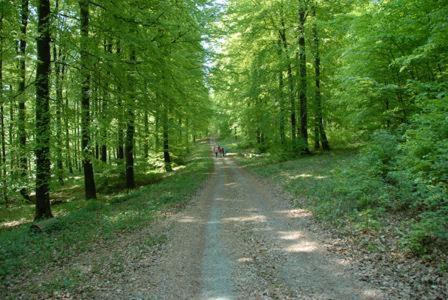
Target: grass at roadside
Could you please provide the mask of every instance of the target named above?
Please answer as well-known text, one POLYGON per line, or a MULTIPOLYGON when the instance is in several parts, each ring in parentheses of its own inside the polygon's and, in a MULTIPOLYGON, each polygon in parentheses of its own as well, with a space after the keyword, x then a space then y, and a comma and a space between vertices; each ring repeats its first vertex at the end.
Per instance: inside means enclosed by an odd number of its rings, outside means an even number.
POLYGON ((131 192, 93 201, 81 201, 76 204, 67 203, 62 205, 73 205, 77 209, 66 209, 64 214, 52 220, 43 227, 44 231, 40 233, 33 233, 30 229, 29 224, 20 225, 8 230, 0 230, 0 288, 4 290, 8 288, 8 282, 13 281, 25 274, 36 272, 44 266, 54 263, 62 263, 66 260, 88 249, 98 241, 117 238, 121 234, 133 231, 148 225, 158 211, 180 207, 188 201, 206 178, 212 167, 213 163, 208 153, 209 147, 205 144, 200 144, 197 149, 189 158, 186 165, 157 183, 145 186, 131 192))

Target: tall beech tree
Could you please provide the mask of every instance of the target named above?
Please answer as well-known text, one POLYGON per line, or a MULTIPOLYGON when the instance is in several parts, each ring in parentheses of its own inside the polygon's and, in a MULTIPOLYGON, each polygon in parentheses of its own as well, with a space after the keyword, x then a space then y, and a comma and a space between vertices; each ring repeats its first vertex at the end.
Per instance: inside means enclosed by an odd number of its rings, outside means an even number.
MULTIPOLYGON (((26 144, 27 137, 26 130, 26 101, 27 97, 25 93, 26 91, 26 66, 27 30, 29 14, 29 0, 21 0, 21 11, 20 15, 21 17, 20 32, 21 34, 19 42, 18 54, 19 84, 18 91, 19 95, 18 108, 18 130, 19 152, 19 161, 21 178, 26 180, 28 164, 26 144)), ((29 197, 25 187, 22 192, 29 197)))
POLYGON ((50 4, 49 0, 39 0, 37 13, 38 17, 37 55, 36 82, 36 128, 35 132, 36 138, 35 154, 36 158, 36 208, 35 219, 38 220, 52 217, 50 202, 50 192, 49 188, 51 176, 50 145, 50 108, 49 104, 50 92, 49 82, 50 70, 50 13, 50 4))
POLYGON ((92 67, 91 60, 88 50, 89 44, 89 0, 80 0, 79 2, 81 22, 80 21, 81 39, 80 53, 81 55, 81 75, 82 79, 81 84, 81 137, 82 159, 84 174, 85 195, 86 199, 96 199, 96 191, 93 165, 91 161, 92 157, 91 132, 91 122, 90 99, 91 90, 90 81, 91 81, 90 68, 92 67))
POLYGON ((331 149, 330 148, 326 133, 324 128, 322 112, 321 89, 320 75, 321 71, 320 44, 317 21, 316 9, 316 5, 314 2, 311 9, 312 11, 312 15, 314 19, 312 27, 313 41, 313 48, 315 79, 314 107, 314 145, 315 149, 319 149, 322 145, 323 150, 327 151, 331 149))
POLYGON ((305 31, 305 24, 307 16, 307 6, 305 1, 299 1, 298 16, 298 56, 299 60, 298 64, 299 70, 299 84, 300 82, 299 91, 300 123, 300 134, 302 145, 301 151, 308 152, 308 116, 307 93, 307 79, 306 54, 305 31))

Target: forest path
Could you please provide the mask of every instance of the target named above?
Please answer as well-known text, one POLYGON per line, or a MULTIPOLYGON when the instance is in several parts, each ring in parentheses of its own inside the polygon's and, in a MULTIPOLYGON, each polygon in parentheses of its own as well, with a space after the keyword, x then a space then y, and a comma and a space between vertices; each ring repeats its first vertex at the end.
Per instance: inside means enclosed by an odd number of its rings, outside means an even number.
MULTIPOLYGON (((282 192, 272 186, 260 182, 253 176, 235 164, 231 158, 215 158, 214 171, 203 189, 186 209, 167 218, 155 227, 166 236, 166 242, 154 252, 143 257, 125 271, 127 280, 121 281, 119 290, 115 287, 104 289, 95 293, 97 298, 138 299, 383 299, 382 293, 355 279, 349 262, 326 250, 325 246, 314 233, 306 229, 312 221, 311 214, 304 210, 292 209, 282 192)), ((114 282, 108 281, 109 285, 114 286, 114 282)), ((154 228, 147 231, 154 234, 154 228)))

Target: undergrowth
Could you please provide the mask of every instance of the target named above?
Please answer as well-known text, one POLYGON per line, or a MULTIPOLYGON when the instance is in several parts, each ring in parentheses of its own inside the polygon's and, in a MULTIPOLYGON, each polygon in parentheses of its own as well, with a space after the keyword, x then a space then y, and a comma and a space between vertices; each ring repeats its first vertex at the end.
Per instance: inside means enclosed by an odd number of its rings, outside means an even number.
MULTIPOLYGON (((88 250, 91 245, 100 240, 114 239, 121 234, 125 234, 146 226, 150 223, 157 211, 178 207, 186 203, 208 175, 213 163, 208 154, 208 145, 201 144, 198 150, 187 157, 185 166, 166 176, 162 179, 158 178, 150 184, 139 188, 128 193, 116 194, 110 197, 103 197, 93 201, 78 200, 56 206, 56 218, 46 221, 42 225, 42 231, 36 232, 30 229, 30 224, 24 224, 8 229, 1 229, 0 234, 0 277, 2 284, 7 284, 7 279, 22 275, 24 271, 34 273, 46 265, 72 257, 83 251, 88 250)), ((15 217, 20 219, 25 212, 30 213, 30 209, 22 210, 15 217)))

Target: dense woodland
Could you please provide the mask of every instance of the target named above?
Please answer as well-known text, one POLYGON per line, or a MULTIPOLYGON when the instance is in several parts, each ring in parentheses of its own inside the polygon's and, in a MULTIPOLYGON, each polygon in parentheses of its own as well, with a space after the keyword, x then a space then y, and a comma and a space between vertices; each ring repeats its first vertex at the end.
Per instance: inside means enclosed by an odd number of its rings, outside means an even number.
POLYGON ((203 66, 205 53, 201 45, 205 22, 200 3, 196 1, 49 1, 7 0, 2 2, 0 16, 1 47, 0 72, 1 100, 0 104, 1 182, 1 200, 3 207, 21 203, 25 199, 36 203, 36 219, 51 217, 50 200, 52 190, 60 188, 68 179, 81 173, 84 178, 86 199, 96 198, 96 178, 109 173, 117 174, 129 190, 135 186, 135 173, 154 168, 149 159, 163 157, 166 171, 172 171, 172 160, 182 156, 188 149, 188 145, 207 130, 210 105, 203 66))
POLYGON ((216 30, 229 34, 221 43, 214 74, 215 88, 214 92, 221 114, 218 119, 219 129, 223 136, 236 138, 241 146, 255 149, 260 153, 269 152, 277 161, 334 148, 361 148, 361 153, 353 164, 340 170, 338 183, 330 197, 342 199, 327 210, 332 219, 341 210, 367 211, 372 210, 406 212, 412 216, 411 248, 422 252, 429 245, 447 245, 448 239, 448 185, 448 83, 448 3, 444 1, 397 0, 379 1, 364 0, 342 1, 298 1, 294 0, 260 1, 229 1, 223 21, 216 24, 216 30))
MULTIPOLYGON (((181 209, 213 172, 210 146, 223 145, 227 151, 241 154, 229 159, 280 182, 306 204, 291 203, 312 211, 318 220, 354 228, 357 237, 387 236, 380 231, 386 227, 399 253, 434 262, 448 252, 448 2, 439 0, 119 0, 0 0, 0 243, 0 287, 15 288, 20 295, 22 279, 49 262, 59 262, 82 253, 91 245, 149 225, 150 219, 165 209, 181 209)), ((448 266, 445 260, 438 270, 446 273, 448 266)), ((148 243, 163 243, 164 236, 148 243)))

